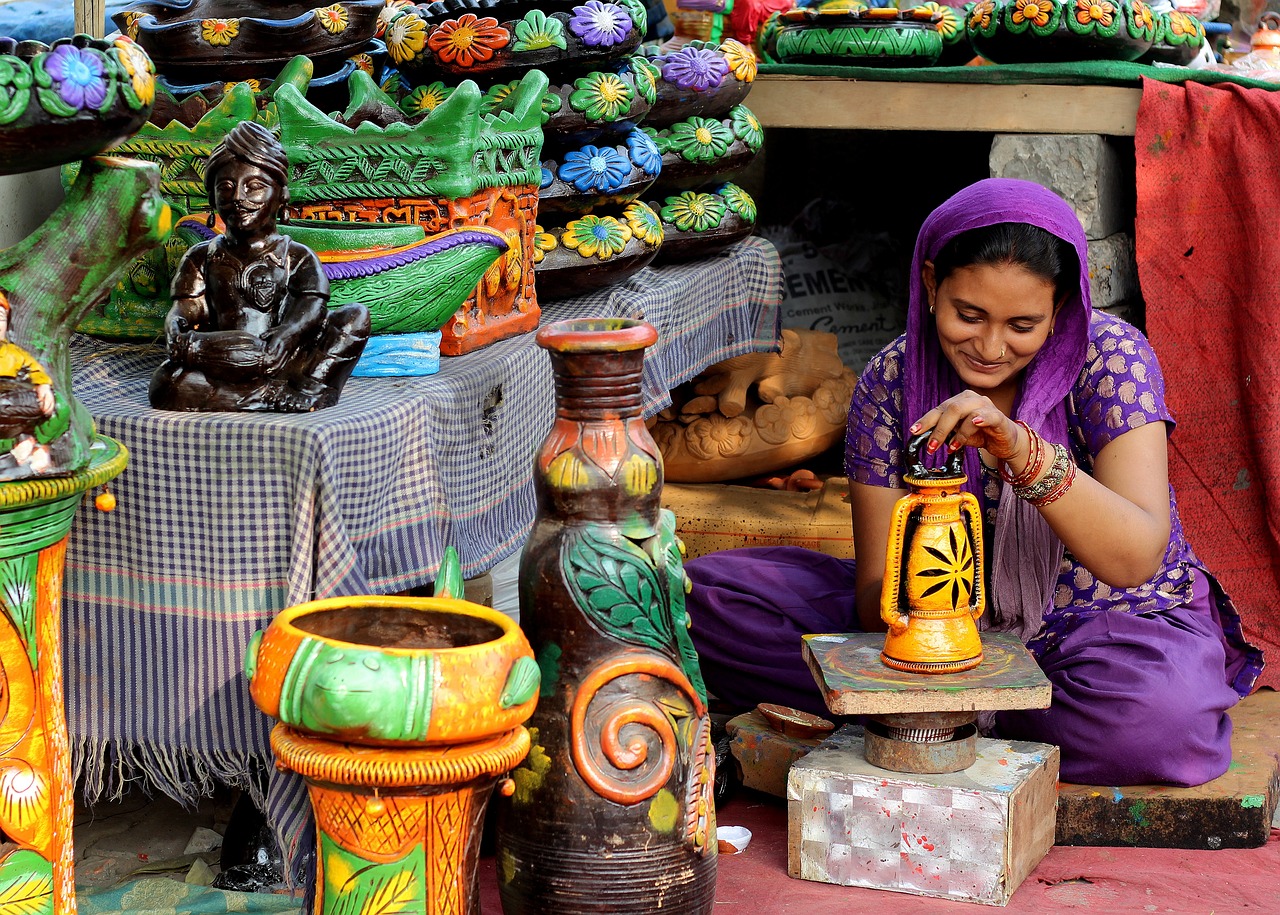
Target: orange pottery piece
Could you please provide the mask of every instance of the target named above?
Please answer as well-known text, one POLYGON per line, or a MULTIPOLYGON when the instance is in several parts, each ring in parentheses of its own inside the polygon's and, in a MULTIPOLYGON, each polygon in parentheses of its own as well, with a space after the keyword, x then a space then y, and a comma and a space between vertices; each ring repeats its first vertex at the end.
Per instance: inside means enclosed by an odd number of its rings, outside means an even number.
POLYGON ((287 609, 250 642, 245 664, 252 697, 264 712, 281 720, 271 734, 278 766, 305 777, 317 825, 317 873, 314 911, 321 913, 392 911, 444 915, 477 915, 476 869, 484 811, 493 787, 528 754, 531 739, 523 724, 535 708, 541 676, 525 636, 512 619, 486 607, 450 598, 365 596, 319 600, 287 609))
POLYGON ((911 440, 909 447, 915 459, 904 478, 912 490, 894 506, 881 599, 881 618, 890 626, 881 658, 888 667, 909 672, 936 674, 968 670, 981 664, 982 648, 976 624, 986 605, 980 505, 973 494, 960 490, 967 478, 961 470, 961 452, 956 452, 943 469, 927 470, 920 458, 920 449, 931 433, 925 432, 911 440))

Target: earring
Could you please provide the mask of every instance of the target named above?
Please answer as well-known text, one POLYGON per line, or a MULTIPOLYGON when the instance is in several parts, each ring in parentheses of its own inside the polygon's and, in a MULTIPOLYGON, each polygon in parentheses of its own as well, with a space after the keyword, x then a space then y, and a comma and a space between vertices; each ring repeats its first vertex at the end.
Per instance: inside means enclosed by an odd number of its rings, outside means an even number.
POLYGON ((1050 337, 1054 335, 1054 328, 1051 324, 1051 327, 1048 336, 1051 336, 1050 337))
POLYGON ((288 212, 286 207, 282 206, 279 211, 277 217, 277 222, 282 223, 286 223, 288 220, 288 212))
POLYGON ((930 304, 929 309, 929 313, 931 314, 935 314, 935 306, 932 304, 930 304))
POLYGON ((205 223, 207 228, 212 229, 215 227, 216 214, 214 211, 210 211, 207 216, 205 223))

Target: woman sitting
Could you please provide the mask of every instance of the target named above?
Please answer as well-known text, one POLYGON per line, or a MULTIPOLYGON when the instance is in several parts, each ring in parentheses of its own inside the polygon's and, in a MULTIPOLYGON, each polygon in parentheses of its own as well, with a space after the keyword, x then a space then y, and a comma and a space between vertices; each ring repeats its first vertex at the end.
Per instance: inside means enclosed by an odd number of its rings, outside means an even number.
POLYGON ((904 442, 931 430, 927 448, 939 457, 963 448, 967 485, 983 504, 990 599, 980 626, 1019 633, 1054 686, 1050 709, 998 713, 995 735, 1059 745, 1063 780, 1091 784, 1200 784, 1224 773, 1231 760, 1229 707, 1250 690, 1262 668, 1262 654, 1243 639, 1238 613, 1184 539, 1168 477, 1166 439, 1175 422, 1165 406, 1161 369, 1144 335, 1126 322, 1090 309, 1085 235, 1072 209, 1052 192, 1029 182, 994 178, 969 186, 934 211, 919 232, 913 262, 907 331, 869 362, 853 396, 846 439, 857 562, 844 561, 797 548, 738 549, 690 561, 692 633, 710 691, 732 706, 747 707, 768 700, 823 714, 822 699, 800 653, 801 634, 883 630, 879 609, 891 511, 903 493, 904 442))

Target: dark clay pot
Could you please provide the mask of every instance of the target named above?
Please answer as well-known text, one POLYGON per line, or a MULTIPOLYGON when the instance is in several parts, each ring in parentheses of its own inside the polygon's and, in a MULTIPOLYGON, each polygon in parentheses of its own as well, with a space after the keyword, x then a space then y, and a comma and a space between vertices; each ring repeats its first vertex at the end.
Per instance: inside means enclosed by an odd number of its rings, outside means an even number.
POLYGON ((968 11, 965 30, 976 53, 996 63, 1064 62, 1090 60, 1135 61, 1150 49, 1156 34, 1156 16, 1144 0, 987 0, 981 0, 968 11))
POLYGON ((703 915, 713 908, 717 850, 712 796, 714 752, 700 671, 686 627, 685 579, 671 513, 660 510, 662 460, 642 416, 642 366, 644 350, 658 339, 653 326, 624 318, 558 322, 539 330, 537 341, 550 352, 558 390, 555 425, 535 459, 536 518, 520 564, 521 620, 544 675, 537 711, 527 724, 534 742, 529 758, 511 773, 517 787, 511 797, 499 799, 497 842, 499 889, 505 915, 652 915, 660 886, 662 911, 680 915, 703 915))

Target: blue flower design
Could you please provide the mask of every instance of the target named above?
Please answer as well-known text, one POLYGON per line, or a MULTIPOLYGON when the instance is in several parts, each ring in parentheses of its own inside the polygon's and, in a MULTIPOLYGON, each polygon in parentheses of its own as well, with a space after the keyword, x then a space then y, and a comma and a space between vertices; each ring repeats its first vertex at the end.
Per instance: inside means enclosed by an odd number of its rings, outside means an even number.
POLYGON ((93 50, 78 48, 68 44, 56 47, 49 54, 44 65, 47 72, 53 79, 58 94, 67 105, 75 109, 97 108, 103 104, 107 93, 107 79, 101 55, 93 50))
POLYGON ((541 169, 541 178, 540 189, 544 189, 550 187, 554 180, 554 174, 549 168, 543 167, 541 169))
POLYGON ((621 187, 631 171, 631 161, 614 148, 600 148, 589 145, 579 150, 567 153, 557 175, 563 180, 571 183, 582 193, 593 191, 611 192, 621 187))
POLYGON ((626 11, 618 5, 600 0, 589 0, 586 4, 574 7, 572 17, 569 24, 571 32, 590 47, 610 47, 623 41, 634 26, 632 20, 626 11))
POLYGON ((634 130, 626 141, 631 159, 646 175, 656 176, 661 172, 662 155, 653 140, 644 131, 634 130))

